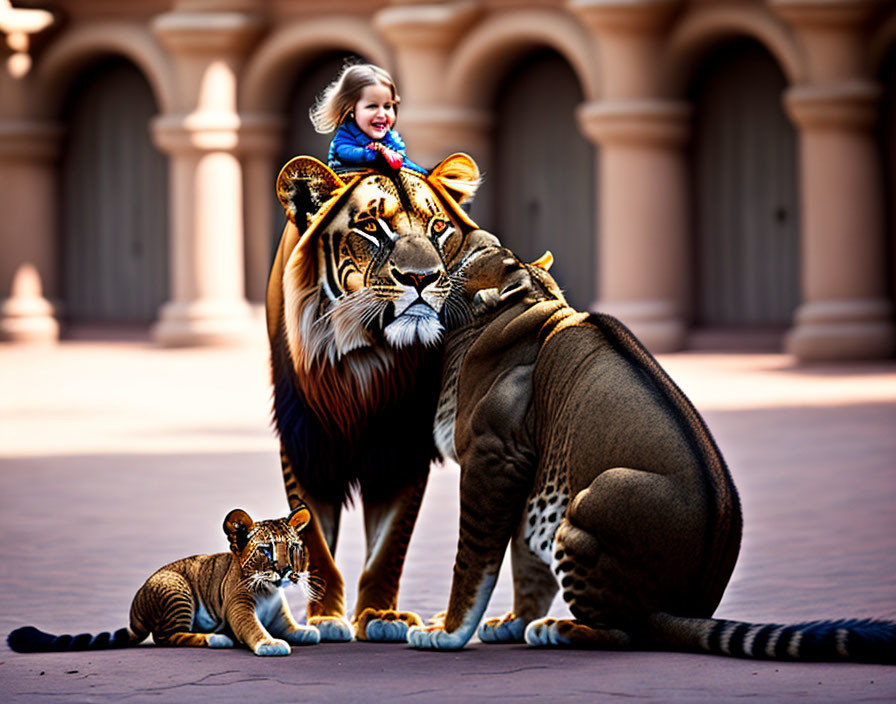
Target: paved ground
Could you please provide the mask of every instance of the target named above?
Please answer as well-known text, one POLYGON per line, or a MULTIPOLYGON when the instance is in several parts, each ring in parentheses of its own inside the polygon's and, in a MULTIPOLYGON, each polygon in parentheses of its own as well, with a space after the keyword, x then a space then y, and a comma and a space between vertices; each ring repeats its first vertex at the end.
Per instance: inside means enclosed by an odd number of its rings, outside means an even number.
MULTIPOLYGON (((33 350, 0 344, 0 633, 26 623, 64 633, 124 626, 131 596, 147 575, 166 561, 192 553, 225 550, 220 524, 227 510, 238 505, 262 517, 285 512, 275 441, 270 430, 266 351, 262 346, 231 350, 156 350, 138 341, 110 343, 68 342, 56 348, 33 350)), ((781 621, 841 616, 896 616, 896 363, 794 368, 784 355, 689 353, 660 359, 705 415, 734 473, 744 505, 745 535, 740 560, 718 616, 781 621)), ((896 667, 766 663, 687 654, 550 651, 475 643, 459 653, 423 653, 399 645, 335 644, 300 649, 289 658, 261 659, 246 652, 163 649, 149 645, 124 652, 22 655, 14 653, 0 644, 0 699, 7 702, 73 702, 302 701, 369 702, 386 700, 463 702, 483 699, 577 701, 628 699, 647 701, 893 701, 896 697, 896 667)), ((401 606, 429 615, 445 607, 456 538, 457 468, 435 468, 405 569, 401 606)), ((363 551, 359 516, 352 512, 344 523, 337 560, 351 585, 356 581, 363 551)), ((509 581, 503 576, 488 613, 501 614, 510 604, 509 581)))

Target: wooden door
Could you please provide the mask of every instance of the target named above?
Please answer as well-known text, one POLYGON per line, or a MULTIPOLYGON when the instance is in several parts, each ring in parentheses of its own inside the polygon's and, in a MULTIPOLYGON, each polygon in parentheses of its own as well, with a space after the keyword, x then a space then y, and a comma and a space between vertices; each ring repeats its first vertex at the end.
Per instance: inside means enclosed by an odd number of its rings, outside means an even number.
POLYGON ((775 326, 788 324, 799 301, 799 214, 796 135, 782 108, 782 96, 787 82, 769 54, 756 43, 744 41, 733 44, 707 58, 704 71, 696 82, 693 96, 696 110, 693 145, 693 190, 695 209, 696 250, 695 323, 708 326, 775 326))
POLYGON ((594 299, 596 275, 595 236, 595 149, 581 134, 575 121, 575 110, 583 100, 581 89, 571 68, 557 53, 544 51, 533 54, 515 68, 505 81, 497 96, 494 174, 484 174, 494 198, 494 224, 484 224, 521 258, 529 262, 550 249, 555 257, 552 274, 563 288, 571 305, 584 311, 594 299))
POLYGON ((69 96, 63 115, 68 130, 61 167, 61 253, 65 318, 85 322, 150 322, 168 296, 168 195, 167 160, 151 144, 148 122, 158 112, 149 84, 135 66, 123 60, 109 59, 95 66, 81 77, 69 96))

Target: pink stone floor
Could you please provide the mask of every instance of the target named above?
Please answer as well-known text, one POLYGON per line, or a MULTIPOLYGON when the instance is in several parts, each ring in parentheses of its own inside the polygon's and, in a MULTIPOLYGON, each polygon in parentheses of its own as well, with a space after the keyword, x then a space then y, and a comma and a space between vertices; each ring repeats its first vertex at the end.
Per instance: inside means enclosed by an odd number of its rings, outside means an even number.
MULTIPOLYGON (((286 510, 274 437, 270 429, 267 354, 263 346, 223 350, 158 350, 139 340, 101 343, 76 341, 38 350, 0 344, 0 537, 0 702, 196 702, 201 701, 464 702, 485 700, 713 702, 732 701, 896 701, 896 667, 758 662, 689 654, 552 651, 474 643, 457 653, 418 653, 401 645, 331 644, 294 650, 289 658, 258 658, 243 650, 219 651, 141 647, 123 652, 21 655, 7 649, 4 635, 18 625, 33 624, 60 633, 123 627, 134 591, 154 569, 173 558, 227 548, 220 526, 226 511, 238 505, 259 516, 282 515, 286 510)), ((730 466, 744 503, 745 535, 739 563, 717 614, 722 617, 782 621, 849 616, 896 617, 896 362, 796 367, 785 355, 699 353, 663 356, 660 360, 704 414, 730 466)), ((444 608, 448 594, 457 523, 457 467, 435 467, 407 561, 400 605, 428 616, 444 608)), ((350 601, 364 554, 360 518, 354 510, 345 517, 337 560, 346 575, 350 601)), ((510 583, 504 574, 488 611, 498 615, 510 607, 510 583)), ((303 601, 294 593, 290 599, 299 612, 303 601)))

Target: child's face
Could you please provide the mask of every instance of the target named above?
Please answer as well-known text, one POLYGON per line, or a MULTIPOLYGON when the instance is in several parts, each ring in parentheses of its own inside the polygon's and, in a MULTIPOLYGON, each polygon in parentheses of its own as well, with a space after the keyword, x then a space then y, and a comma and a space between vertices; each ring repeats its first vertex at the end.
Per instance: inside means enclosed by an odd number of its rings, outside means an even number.
POLYGON ((376 84, 363 87, 360 98, 354 106, 355 121, 361 131, 373 140, 382 140, 394 124, 396 119, 395 105, 390 88, 380 84, 376 84))

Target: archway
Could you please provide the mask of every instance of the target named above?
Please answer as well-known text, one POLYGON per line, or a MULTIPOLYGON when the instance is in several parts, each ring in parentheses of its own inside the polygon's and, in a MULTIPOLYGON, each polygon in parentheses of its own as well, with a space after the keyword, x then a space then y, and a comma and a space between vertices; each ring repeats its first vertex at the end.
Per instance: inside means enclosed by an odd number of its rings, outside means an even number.
POLYGON ((61 113, 66 129, 60 173, 61 201, 60 250, 64 317, 73 322, 146 323, 152 321, 168 293, 168 175, 166 159, 152 145, 147 123, 159 112, 147 79, 130 61, 114 56, 105 56, 84 69, 71 85, 61 113))
POLYGON ((760 326, 785 328, 800 300, 799 279, 799 206, 795 131, 785 116, 780 100, 787 83, 774 59, 763 46, 751 39, 736 39, 705 55, 690 90, 696 110, 691 154, 695 241, 695 284, 693 292, 693 315, 696 326, 760 326))
POLYGON ((559 54, 551 50, 539 49, 528 54, 511 69, 497 91, 495 103, 494 175, 486 174, 493 199, 493 223, 481 223, 495 232, 503 243, 523 259, 531 261, 547 250, 553 251, 555 262, 551 272, 564 290, 570 303, 580 309, 587 309, 595 289, 595 149, 581 134, 575 119, 575 109, 583 102, 583 94, 575 73, 559 54))
MULTIPOLYGON (((286 128, 282 148, 276 162, 276 171, 272 173, 270 183, 274 184, 280 168, 293 157, 301 154, 310 155, 326 163, 329 146, 332 135, 319 134, 314 130, 309 117, 309 111, 315 100, 322 90, 338 76, 346 61, 350 59, 361 59, 355 55, 344 51, 330 51, 322 53, 307 64, 306 68, 295 76, 283 110, 286 121, 286 128)), ((273 213, 271 234, 272 242, 272 257, 275 252, 283 231, 284 217, 283 208, 271 188, 273 213)))

